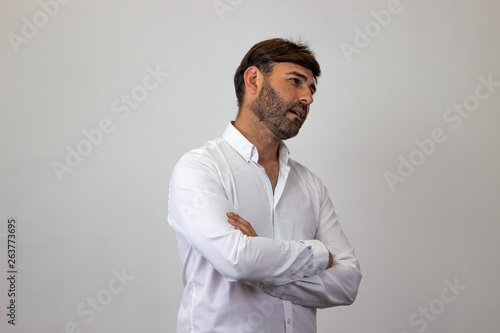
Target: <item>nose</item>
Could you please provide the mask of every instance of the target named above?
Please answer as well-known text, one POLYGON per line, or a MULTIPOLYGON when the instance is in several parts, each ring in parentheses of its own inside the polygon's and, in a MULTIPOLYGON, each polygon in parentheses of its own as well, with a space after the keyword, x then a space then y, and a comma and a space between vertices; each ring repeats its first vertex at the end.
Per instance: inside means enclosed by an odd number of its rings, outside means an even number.
POLYGON ((304 105, 308 106, 313 103, 313 96, 311 90, 308 88, 304 88, 301 92, 299 99, 304 105))

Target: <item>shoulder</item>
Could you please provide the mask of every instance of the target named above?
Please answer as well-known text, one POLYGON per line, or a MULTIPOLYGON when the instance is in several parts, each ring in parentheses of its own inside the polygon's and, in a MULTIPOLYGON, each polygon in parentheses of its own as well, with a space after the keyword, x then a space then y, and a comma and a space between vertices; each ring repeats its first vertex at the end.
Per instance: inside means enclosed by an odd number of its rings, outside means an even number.
POLYGON ((212 158, 217 155, 221 148, 224 143, 224 139, 220 137, 207 141, 201 147, 193 149, 187 152, 182 156, 180 160, 193 158, 192 159, 208 159, 212 158))
POLYGON ((293 175, 295 177, 306 185, 311 190, 316 193, 317 193, 318 197, 323 197, 328 196, 328 192, 325 186, 321 180, 319 176, 318 176, 312 171, 307 167, 293 159, 290 158, 289 161, 290 171, 293 175))
POLYGON ((202 146, 191 150, 185 153, 178 161, 174 167, 173 173, 180 173, 182 174, 205 170, 206 171, 217 172, 218 169, 221 162, 224 158, 223 151, 227 148, 223 147, 226 145, 224 138, 219 137, 208 141, 202 146))
POLYGON ((290 171, 293 172, 299 176, 302 177, 309 182, 315 183, 322 184, 322 183, 319 177, 307 167, 302 164, 291 158, 290 158, 288 163, 290 167, 290 171))

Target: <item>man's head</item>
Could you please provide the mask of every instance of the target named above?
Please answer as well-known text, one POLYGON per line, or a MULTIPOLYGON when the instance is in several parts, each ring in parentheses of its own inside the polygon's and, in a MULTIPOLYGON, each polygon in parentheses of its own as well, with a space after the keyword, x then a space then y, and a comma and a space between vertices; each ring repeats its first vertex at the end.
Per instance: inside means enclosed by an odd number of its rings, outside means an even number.
POLYGON ((239 108, 238 119, 243 118, 248 120, 252 118, 258 119, 260 123, 266 125, 275 137, 281 140, 285 140, 296 135, 307 117, 310 105, 313 100, 312 96, 316 89, 316 81, 320 73, 320 68, 312 52, 304 45, 281 39, 271 39, 257 44, 247 53, 236 72, 234 79, 239 108), (247 118, 251 114, 251 118, 247 118))
POLYGON ((244 74, 247 69, 252 66, 256 66, 262 73, 266 77, 271 73, 275 64, 280 63, 287 62, 299 65, 310 70, 315 80, 320 76, 321 72, 319 64, 316 60, 313 52, 309 49, 307 45, 290 41, 284 39, 276 38, 263 41, 256 44, 250 49, 242 60, 235 73, 234 80, 235 90, 239 109, 243 104, 245 92, 244 74))

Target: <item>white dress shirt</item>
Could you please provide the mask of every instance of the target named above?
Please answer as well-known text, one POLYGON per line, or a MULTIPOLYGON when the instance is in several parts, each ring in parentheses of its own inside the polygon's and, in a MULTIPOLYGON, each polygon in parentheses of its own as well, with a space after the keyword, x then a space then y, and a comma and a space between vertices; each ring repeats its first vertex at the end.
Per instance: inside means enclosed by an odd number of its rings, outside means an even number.
POLYGON ((185 287, 178 316, 177 328, 179 333, 203 332, 210 333, 275 333, 279 332, 310 333, 316 332, 316 308, 351 304, 356 297, 361 275, 354 251, 340 226, 327 190, 316 175, 289 157, 289 150, 282 142, 279 149, 279 178, 274 192, 265 170, 258 162, 258 150, 230 123, 222 137, 208 142, 202 147, 186 153, 176 165, 171 178, 168 209, 168 221, 174 230, 182 266, 182 280, 185 287), (226 212, 234 212, 252 224, 259 237, 247 237, 227 222, 226 212), (334 257, 334 266, 326 270, 330 252, 334 257))

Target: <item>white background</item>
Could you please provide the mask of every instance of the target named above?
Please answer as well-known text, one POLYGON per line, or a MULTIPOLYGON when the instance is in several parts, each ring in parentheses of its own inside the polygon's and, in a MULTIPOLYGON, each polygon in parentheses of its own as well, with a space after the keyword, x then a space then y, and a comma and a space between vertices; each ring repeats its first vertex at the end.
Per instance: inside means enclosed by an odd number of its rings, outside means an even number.
POLYGON ((500 154, 499 150, 500 60, 500 6, 498 1, 427 0, 327 1, 280 1, 220 0, 226 7, 214 7, 215 0, 180 1, 76 0, 54 6, 55 1, 43 0, 50 17, 36 0, 1 1, 1 142, 1 325, 1 332, 120 332, 173 332, 182 290, 179 261, 173 233, 167 222, 168 184, 172 167, 183 153, 219 135, 237 112, 232 77, 246 51, 256 42, 273 37, 302 38, 315 51, 323 71, 309 118, 298 137, 287 142, 294 157, 320 176, 329 189, 344 228, 359 257, 364 277, 354 305, 318 311, 318 332, 328 333, 497 332, 499 325, 500 270, 498 264, 500 221, 500 154), (7 324, 7 219, 16 218, 16 326, 7 324), (443 118, 454 104, 473 103, 480 76, 498 83, 491 88, 478 88, 483 98, 460 123, 443 118), (145 92, 146 96, 127 114, 113 111, 112 102, 125 94, 145 92), (415 140, 427 142, 435 128, 447 139, 429 148, 428 156, 420 152, 415 140), (84 131, 92 132, 104 120, 111 129, 89 147, 84 131), (152 90, 139 89, 149 70, 164 72, 152 90), (381 27, 372 13, 387 9, 392 3, 396 9, 381 27), (87 153, 73 168, 67 165, 68 148, 87 153), (390 186, 386 172, 398 175, 398 168, 406 175, 390 186), (399 165, 411 157, 418 164, 412 172, 399 165), (69 168, 58 177, 53 167, 59 163, 69 168), (357 47, 357 53, 345 54, 340 46, 357 47), (366 27, 370 30, 367 42, 358 33, 366 27), (452 291, 448 284, 458 284, 462 289, 452 291), (92 299, 102 302, 92 308, 92 299))

